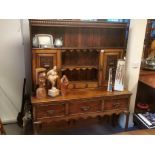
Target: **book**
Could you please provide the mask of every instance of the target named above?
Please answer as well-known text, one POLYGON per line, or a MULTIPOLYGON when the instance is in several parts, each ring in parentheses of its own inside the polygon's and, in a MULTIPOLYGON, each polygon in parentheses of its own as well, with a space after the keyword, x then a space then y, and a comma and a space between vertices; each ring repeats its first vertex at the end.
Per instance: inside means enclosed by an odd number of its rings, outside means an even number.
POLYGON ((144 114, 134 114, 134 115, 137 119, 139 121, 143 124, 146 128, 151 129, 155 128, 155 124, 154 126, 145 116, 142 115, 144 114))

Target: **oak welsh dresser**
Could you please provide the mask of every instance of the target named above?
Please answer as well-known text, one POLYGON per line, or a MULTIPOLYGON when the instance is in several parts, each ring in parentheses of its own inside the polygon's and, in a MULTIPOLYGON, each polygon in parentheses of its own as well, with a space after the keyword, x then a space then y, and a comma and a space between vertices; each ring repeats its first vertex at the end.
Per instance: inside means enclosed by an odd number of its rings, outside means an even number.
MULTIPOLYGON (((58 122, 62 120, 66 121, 90 118, 101 117, 105 115, 119 114, 123 112, 126 114, 126 129, 128 125, 129 109, 129 104, 131 93, 127 90, 120 92, 118 91, 106 92, 107 87, 108 73, 110 67, 113 67, 113 79, 114 81, 117 62, 117 60, 125 56, 128 30, 129 24, 127 23, 112 23, 100 20, 96 21, 70 20, 36 20, 30 19, 31 41, 35 34, 51 34, 54 39, 61 37, 63 41, 63 47, 43 48, 32 48, 32 78, 33 94, 31 98, 31 101, 33 109, 33 120, 34 132, 37 133, 41 128, 43 123, 58 122), (37 86, 36 84, 35 73, 36 68, 45 68, 48 70, 54 67, 52 66, 57 66, 59 77, 56 87, 60 89, 60 78, 65 74, 69 80, 69 87, 65 96, 60 95, 56 97, 47 97, 42 99, 38 99, 35 94, 37 86)), ((49 84, 47 84, 47 89, 49 89, 49 84)))

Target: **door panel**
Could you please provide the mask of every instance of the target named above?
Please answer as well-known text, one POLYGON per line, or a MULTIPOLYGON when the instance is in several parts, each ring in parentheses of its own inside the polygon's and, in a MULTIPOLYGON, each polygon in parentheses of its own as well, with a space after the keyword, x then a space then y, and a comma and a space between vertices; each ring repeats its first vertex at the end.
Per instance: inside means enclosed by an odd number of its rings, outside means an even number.
POLYGON ((113 71, 112 69, 113 81, 115 78, 115 76, 117 64, 117 60, 122 58, 123 50, 124 49, 109 49, 105 50, 101 50, 100 57, 100 82, 99 80, 100 85, 101 85, 105 84, 108 80, 108 78, 109 68, 112 67, 113 71))
POLYGON ((36 68, 46 68, 48 70, 53 68, 53 66, 57 66, 58 70, 60 67, 60 60, 58 60, 59 58, 60 52, 59 50, 51 49, 53 50, 45 49, 34 49, 33 52, 33 74, 32 72, 33 76, 33 86, 34 86, 33 88, 37 87, 36 86, 36 68))

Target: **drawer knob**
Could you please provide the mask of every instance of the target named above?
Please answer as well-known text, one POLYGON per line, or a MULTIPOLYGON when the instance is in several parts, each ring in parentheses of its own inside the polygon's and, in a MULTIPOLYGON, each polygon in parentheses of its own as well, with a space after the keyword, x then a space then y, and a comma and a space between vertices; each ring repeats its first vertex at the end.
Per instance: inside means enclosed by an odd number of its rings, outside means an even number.
POLYGON ((82 112, 83 111, 87 111, 90 110, 91 107, 89 106, 85 106, 81 107, 82 112))
POLYGON ((49 64, 45 64, 43 65, 45 68, 49 68, 51 66, 49 64))
POLYGON ((114 102, 113 105, 113 107, 118 108, 120 105, 120 103, 118 102, 114 102))
POLYGON ((50 114, 54 114, 55 110, 48 110, 47 113, 50 114))

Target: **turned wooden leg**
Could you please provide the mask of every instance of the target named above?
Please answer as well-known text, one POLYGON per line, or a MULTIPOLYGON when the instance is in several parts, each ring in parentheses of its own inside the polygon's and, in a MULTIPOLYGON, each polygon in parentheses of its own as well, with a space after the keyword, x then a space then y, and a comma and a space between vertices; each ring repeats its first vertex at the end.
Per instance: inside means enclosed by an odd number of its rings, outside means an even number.
POLYGON ((73 122, 74 126, 75 125, 77 121, 74 119, 73 122))
POLYGON ((106 118, 107 116, 106 121, 108 124, 111 123, 111 115, 107 115, 106 118))
POLYGON ((71 124, 71 120, 67 121, 68 126, 72 125, 71 124))
POLYGON ((41 129, 42 123, 40 122, 33 122, 33 132, 36 136, 37 135, 39 130, 41 129))
POLYGON ((128 129, 129 116, 130 112, 128 111, 124 111, 124 113, 126 116, 125 131, 128 129))
POLYGON ((101 116, 97 116, 97 118, 99 122, 102 121, 102 117, 101 116))
POLYGON ((71 119, 73 120, 70 120, 66 123, 68 123, 68 127, 69 126, 75 125, 77 121, 75 119, 71 119))
POLYGON ((112 114, 111 118, 112 116, 111 120, 112 118, 112 126, 115 127, 115 114, 112 114))

